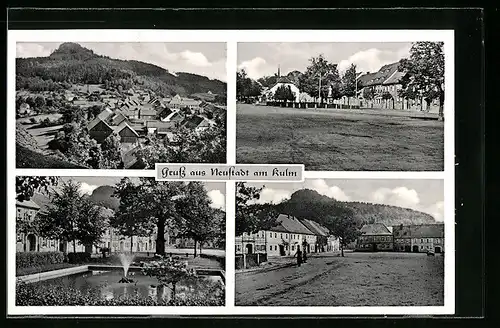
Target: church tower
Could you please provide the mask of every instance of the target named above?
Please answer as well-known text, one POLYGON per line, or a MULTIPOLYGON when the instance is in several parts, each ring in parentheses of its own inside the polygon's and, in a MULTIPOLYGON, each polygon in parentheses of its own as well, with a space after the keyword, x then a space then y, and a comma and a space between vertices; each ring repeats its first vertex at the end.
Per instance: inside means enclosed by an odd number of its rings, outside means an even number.
POLYGON ((280 65, 278 65, 277 77, 279 78, 280 76, 280 65))

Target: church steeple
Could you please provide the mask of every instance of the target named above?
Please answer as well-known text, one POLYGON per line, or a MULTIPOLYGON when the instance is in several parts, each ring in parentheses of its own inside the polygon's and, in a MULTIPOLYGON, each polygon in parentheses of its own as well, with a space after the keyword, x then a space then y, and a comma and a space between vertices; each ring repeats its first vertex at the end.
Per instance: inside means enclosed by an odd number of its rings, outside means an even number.
POLYGON ((280 75, 280 65, 278 65, 278 69, 277 76, 279 79, 280 75))

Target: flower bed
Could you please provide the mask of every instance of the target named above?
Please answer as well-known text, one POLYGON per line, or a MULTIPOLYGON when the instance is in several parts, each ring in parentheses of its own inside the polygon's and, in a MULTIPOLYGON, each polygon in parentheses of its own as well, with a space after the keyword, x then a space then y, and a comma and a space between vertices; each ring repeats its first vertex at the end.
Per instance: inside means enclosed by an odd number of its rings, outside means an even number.
POLYGON ((137 295, 127 295, 119 298, 109 299, 105 299, 101 297, 98 289, 84 293, 79 290, 62 286, 18 283, 16 287, 16 305, 21 306, 223 306, 225 301, 225 296, 224 287, 219 284, 215 284, 211 289, 207 291, 207 296, 197 296, 177 297, 168 301, 164 301, 151 297, 141 297, 137 295))

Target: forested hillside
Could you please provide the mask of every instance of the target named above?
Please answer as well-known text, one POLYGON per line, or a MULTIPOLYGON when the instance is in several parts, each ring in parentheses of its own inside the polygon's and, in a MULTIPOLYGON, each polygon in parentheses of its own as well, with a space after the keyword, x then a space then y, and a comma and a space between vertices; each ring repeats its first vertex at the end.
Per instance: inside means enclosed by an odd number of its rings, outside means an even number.
POLYGON ((303 189, 293 193, 290 199, 278 205, 278 209, 283 213, 289 214, 301 218, 305 218, 314 219, 323 213, 328 213, 330 209, 332 213, 335 206, 344 206, 351 210, 355 218, 365 223, 383 223, 388 226, 403 224, 429 224, 436 223, 433 217, 428 214, 410 209, 387 205, 357 202, 340 202, 334 199, 320 194, 313 190, 303 189))
POLYGON ((185 96, 196 93, 205 93, 209 91, 215 94, 226 94, 226 83, 218 80, 212 80, 204 76, 188 73, 171 74, 168 70, 151 64, 132 60, 120 60, 98 55, 92 51, 74 43, 64 43, 48 57, 28 58, 16 58, 16 90, 45 91, 51 91, 63 88, 68 89, 73 84, 79 83, 88 84, 101 84, 108 88, 120 88, 127 89, 131 87, 143 86, 151 89, 165 96, 178 94, 185 96))

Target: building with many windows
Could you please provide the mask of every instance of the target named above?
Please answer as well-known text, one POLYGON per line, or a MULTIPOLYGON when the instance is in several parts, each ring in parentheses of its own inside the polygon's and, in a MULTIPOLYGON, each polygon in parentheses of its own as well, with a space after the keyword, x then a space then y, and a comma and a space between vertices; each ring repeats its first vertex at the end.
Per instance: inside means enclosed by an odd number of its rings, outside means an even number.
POLYGON ((405 252, 431 252, 440 253, 444 252, 444 224, 433 224, 411 225, 401 225, 397 226, 393 226, 394 246, 394 251, 405 252))
POLYGON ((389 228, 382 223, 374 223, 372 224, 367 224, 362 227, 360 231, 361 233, 356 242, 356 251, 393 251, 393 237, 392 233, 389 228))
POLYGON ((278 225, 267 230, 260 231, 253 234, 243 233, 243 235, 236 237, 235 244, 236 254, 266 253, 270 256, 289 256, 295 254, 298 247, 308 253, 312 253, 338 250, 338 238, 331 238, 328 229, 311 220, 300 220, 292 216, 284 214, 280 214, 277 219, 278 225))
MULTIPOLYGON (((16 252, 40 252, 53 251, 74 252, 73 244, 63 241, 45 238, 39 236, 30 224, 39 212, 43 212, 46 208, 48 199, 37 194, 35 194, 30 201, 16 202, 16 229, 17 233, 16 248, 16 252)), ((99 253, 102 248, 107 248, 112 252, 155 252, 156 248, 156 233, 146 237, 133 237, 133 238, 122 236, 113 229, 109 228, 105 232, 97 245, 83 245, 76 242, 76 252, 80 252, 99 253)), ((104 214, 108 217, 113 216, 113 211, 103 207, 104 214)), ((169 235, 165 233, 165 246, 170 245, 171 240, 169 235)))

